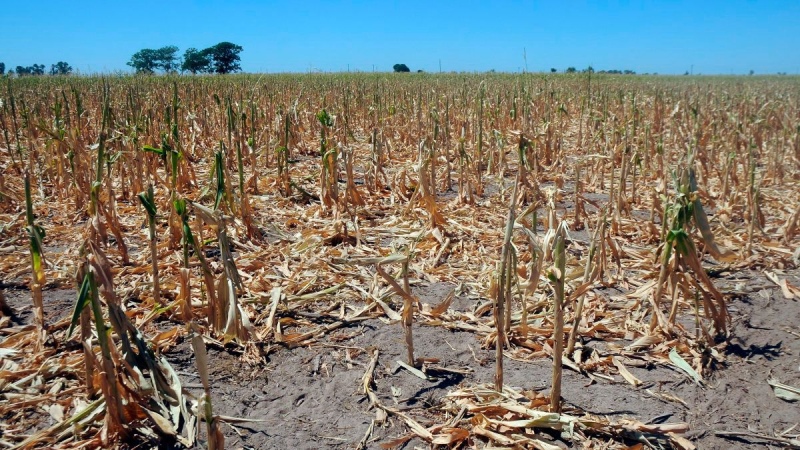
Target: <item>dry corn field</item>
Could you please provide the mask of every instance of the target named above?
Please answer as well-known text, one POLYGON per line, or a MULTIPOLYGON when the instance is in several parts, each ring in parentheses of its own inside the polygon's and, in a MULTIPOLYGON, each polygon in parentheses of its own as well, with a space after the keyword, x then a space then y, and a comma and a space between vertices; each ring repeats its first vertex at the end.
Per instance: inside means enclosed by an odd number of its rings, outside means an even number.
POLYGON ((313 74, 186 77, 63 77, 7 79, 0 90, 0 445, 4 448, 280 448, 589 449, 800 448, 800 327, 800 84, 796 77, 673 77, 593 75, 313 74))

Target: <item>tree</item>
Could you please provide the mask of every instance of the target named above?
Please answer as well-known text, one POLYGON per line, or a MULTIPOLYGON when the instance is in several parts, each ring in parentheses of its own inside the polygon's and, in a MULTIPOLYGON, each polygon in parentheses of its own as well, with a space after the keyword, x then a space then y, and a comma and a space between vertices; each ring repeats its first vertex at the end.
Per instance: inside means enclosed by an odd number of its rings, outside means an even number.
POLYGON ((405 64, 395 64, 393 67, 394 72, 410 72, 410 71, 409 67, 405 64))
POLYGON ((214 46, 203 50, 203 53, 207 52, 210 57, 213 71, 219 74, 223 74, 237 72, 241 70, 239 53, 244 50, 241 46, 228 42, 221 42, 214 46))
POLYGON ((5 71, 5 63, 1 62, 0 63, 0 75, 4 75, 5 71))
POLYGON ((131 59, 127 64, 135 69, 137 73, 145 73, 150 74, 154 73, 158 66, 157 63, 155 50, 149 49, 142 49, 134 54, 131 59))
POLYGON ((176 54, 179 49, 175 46, 166 46, 158 49, 143 49, 135 53, 127 64, 135 69, 137 73, 142 73, 151 74, 160 69, 166 72, 177 70, 177 58, 176 54))
POLYGON ((51 65, 50 74, 53 75, 69 75, 73 69, 68 63, 60 60, 57 64, 51 65))
POLYGON ((552 73, 556 73, 557 71, 557 69, 555 68, 551 68, 550 71, 552 73))
POLYGON ((185 51, 181 68, 182 71, 187 71, 193 74, 211 72, 212 68, 211 63, 211 55, 208 49, 200 51, 195 48, 190 48, 185 51))
POLYGON ((156 50, 156 58, 161 69, 166 72, 173 72, 178 70, 178 56, 177 58, 178 47, 174 46, 166 46, 156 50))
POLYGON ((576 73, 577 71, 575 67, 569 67, 566 69, 566 73, 576 73))
POLYGON ((44 75, 45 64, 34 64, 31 66, 24 67, 22 66, 16 66, 16 73, 21 76, 28 75, 44 75))

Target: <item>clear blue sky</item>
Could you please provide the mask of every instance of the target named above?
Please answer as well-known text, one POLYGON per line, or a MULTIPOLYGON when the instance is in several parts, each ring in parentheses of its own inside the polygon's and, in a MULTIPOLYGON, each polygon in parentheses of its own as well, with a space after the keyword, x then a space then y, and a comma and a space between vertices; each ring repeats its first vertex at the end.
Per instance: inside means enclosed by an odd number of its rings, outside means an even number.
POLYGON ((439 61, 443 71, 519 71, 525 68, 525 53, 529 72, 558 68, 632 69, 638 72, 681 73, 687 70, 705 74, 800 72, 800 0, 724 1, 457 1, 361 1, 151 0, 129 1, 5 0, 0 8, 0 59, 9 68, 39 63, 49 65, 63 59, 83 73, 130 70, 126 63, 137 50, 176 44, 182 53, 188 47, 204 48, 225 40, 243 46, 242 69, 249 72, 347 71, 391 70, 393 63, 405 63, 413 70, 439 71, 439 61))

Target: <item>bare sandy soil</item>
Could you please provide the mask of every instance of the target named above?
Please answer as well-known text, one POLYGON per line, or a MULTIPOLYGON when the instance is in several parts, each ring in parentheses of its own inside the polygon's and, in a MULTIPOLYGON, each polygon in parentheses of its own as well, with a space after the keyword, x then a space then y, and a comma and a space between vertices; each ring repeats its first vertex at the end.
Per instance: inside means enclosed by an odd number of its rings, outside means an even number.
MULTIPOLYGON (((402 327, 372 319, 341 328, 308 348, 276 348, 260 366, 243 364, 234 349, 210 348, 213 405, 217 414, 253 421, 225 425, 226 447, 249 449, 272 448, 316 449, 321 448, 375 448, 409 432, 402 422, 392 418, 368 431, 376 415, 359 386, 373 351, 378 352, 374 391, 383 403, 411 415, 423 426, 442 422, 445 414, 440 408, 445 395, 460 385, 491 383, 494 372, 493 351, 484 349, 472 333, 429 326, 414 327, 415 348, 419 357, 440 359, 437 365, 452 372, 429 371, 433 378, 426 382, 398 366, 397 361, 405 357, 402 327)), ((633 418, 646 423, 688 422, 691 428, 686 436, 700 449, 760 448, 775 443, 748 436, 720 436, 720 432, 750 432, 763 435, 795 435, 800 418, 800 407, 776 397, 767 380, 773 377, 786 384, 800 386, 800 336, 795 319, 800 316, 800 303, 783 298, 780 289, 757 271, 715 280, 722 291, 732 297, 730 308, 734 320, 724 362, 702 386, 694 383, 688 376, 663 364, 629 368, 644 383, 636 388, 618 377, 612 382, 564 370, 563 397, 567 408, 610 418, 633 418)), ((506 385, 547 395, 552 361, 543 359, 532 362, 505 359, 506 385)), ((188 390, 202 393, 189 342, 182 342, 166 354, 188 390)), ((66 288, 45 291, 48 318, 55 322, 68 316, 76 292, 66 288)), ((18 323, 30 322, 29 292, 8 286, 4 291, 18 323)), ((424 300, 434 301, 450 288, 442 285, 419 286, 414 293, 424 300)), ((566 449, 571 445, 554 434, 542 434, 541 438, 566 449)), ((413 438, 399 448, 428 448, 428 444, 413 438)), ((469 309, 473 302, 467 298, 458 298, 451 307, 469 309)), ((602 351, 604 342, 585 341, 582 345, 602 351)), ((796 271, 787 278, 796 285, 799 276, 796 271)))
MULTIPOLYGON (((425 381, 397 368, 396 361, 403 358, 404 344, 401 326, 370 321, 331 336, 333 343, 289 351, 276 351, 263 370, 242 367, 236 371, 237 358, 224 352, 213 352, 215 409, 223 414, 265 421, 228 429, 227 438, 235 448, 358 448, 375 414, 358 390, 371 347, 380 350, 375 390, 384 403, 405 409, 424 425, 441 422, 437 408, 447 391, 460 384, 491 383, 494 371, 493 352, 483 349, 471 333, 453 332, 437 327, 416 327, 414 333, 416 350, 421 356, 439 358, 443 367, 471 370, 469 374, 441 376, 435 381, 425 381)), ((564 371, 563 397, 568 407, 611 418, 635 418, 644 422, 688 422, 691 427, 687 437, 701 449, 760 448, 769 443, 759 439, 732 439, 716 436, 719 431, 749 431, 770 435, 784 431, 800 423, 800 408, 775 396, 766 380, 773 376, 790 385, 800 385, 800 337, 794 318, 800 317, 800 303, 784 299, 779 289, 758 273, 741 274, 734 279, 747 281, 747 290, 730 303, 734 324, 725 364, 702 386, 695 385, 686 375, 662 365, 629 370, 645 384, 636 389, 617 376, 615 382, 593 381, 573 371, 564 371), (647 392, 668 393, 686 403, 668 402, 647 392)), ((548 392, 551 370, 550 360, 526 362, 505 360, 506 384, 524 389, 548 392)), ((375 429, 365 448, 379 448, 379 444, 407 433, 403 423, 392 421, 375 429)), ((186 344, 168 356, 186 374, 194 371, 186 344)), ((404 448, 428 448, 422 441, 410 441, 404 448)), ((734 285, 733 279, 718 281, 722 288, 734 285)), ((556 436, 544 436, 567 448, 556 436)))

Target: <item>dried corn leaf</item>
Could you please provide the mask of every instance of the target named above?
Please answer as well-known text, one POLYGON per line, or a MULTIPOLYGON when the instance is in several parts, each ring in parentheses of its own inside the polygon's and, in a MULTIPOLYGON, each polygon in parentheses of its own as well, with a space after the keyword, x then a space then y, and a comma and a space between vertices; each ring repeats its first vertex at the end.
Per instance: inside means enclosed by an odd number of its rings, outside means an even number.
POLYGON ((452 302, 455 297, 455 292, 451 291, 443 301, 435 306, 431 309, 430 314, 433 317, 439 317, 448 310, 452 302))
POLYGON ((463 441, 469 438, 470 432, 462 428, 452 427, 444 427, 436 433, 431 441, 431 444, 436 445, 449 445, 463 441))
POLYGON ((638 379, 632 374, 629 371, 620 360, 616 357, 612 357, 612 361, 619 371, 621 376, 629 383, 634 386, 637 387, 641 385, 642 381, 638 379))
POLYGON ((669 359, 676 367, 680 369, 692 378, 696 384, 700 385, 703 384, 702 379, 698 373, 680 356, 674 348, 669 352, 669 359))
POLYGON ((779 398, 787 401, 792 402, 800 400, 800 388, 799 388, 781 383, 775 378, 771 378, 767 380, 768 384, 772 387, 775 395, 779 398))
POLYGON ((396 362, 399 366, 408 371, 415 376, 423 380, 428 381, 435 381, 436 379, 427 375, 423 372, 416 368, 402 361, 398 360, 396 362))

